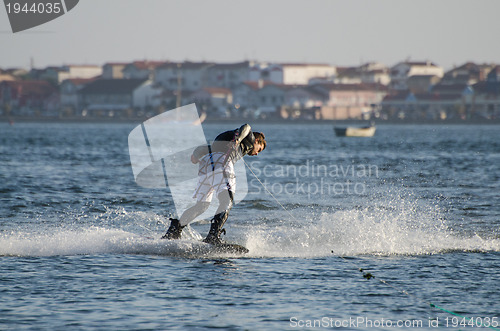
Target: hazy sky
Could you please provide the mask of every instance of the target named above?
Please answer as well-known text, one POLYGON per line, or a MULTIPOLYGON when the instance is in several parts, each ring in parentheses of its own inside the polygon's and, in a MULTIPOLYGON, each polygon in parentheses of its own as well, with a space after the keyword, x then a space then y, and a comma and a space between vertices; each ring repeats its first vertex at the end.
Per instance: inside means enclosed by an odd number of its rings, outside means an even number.
POLYGON ((51 65, 72 64, 103 64, 107 62, 127 62, 146 59, 151 60, 236 62, 246 60, 326 63, 336 65, 357 65, 363 62, 378 61, 390 66, 408 58, 415 61, 430 60, 447 69, 467 61, 500 63, 500 0, 422 0, 414 1, 392 0, 251 0, 80 0, 77 6, 65 15, 33 29, 12 34, 5 7, 0 8, 0 68, 29 67, 31 57, 37 69, 51 65))

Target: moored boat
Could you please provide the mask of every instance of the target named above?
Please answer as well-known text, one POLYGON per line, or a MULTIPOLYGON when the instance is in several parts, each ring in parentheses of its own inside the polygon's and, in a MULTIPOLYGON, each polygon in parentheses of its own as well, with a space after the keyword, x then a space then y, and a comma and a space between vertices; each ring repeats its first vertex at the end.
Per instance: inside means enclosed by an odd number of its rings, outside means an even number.
POLYGON ((335 133, 337 137, 373 137, 376 131, 376 127, 374 126, 369 126, 365 127, 334 127, 335 133))

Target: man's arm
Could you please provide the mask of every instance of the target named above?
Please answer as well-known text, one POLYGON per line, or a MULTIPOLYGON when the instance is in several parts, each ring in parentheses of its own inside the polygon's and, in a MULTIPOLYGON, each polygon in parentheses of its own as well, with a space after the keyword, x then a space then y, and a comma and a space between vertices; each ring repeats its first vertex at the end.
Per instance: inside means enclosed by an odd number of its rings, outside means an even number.
POLYGON ((241 126, 238 131, 239 133, 237 138, 236 139, 236 143, 239 144, 240 144, 242 140, 246 138, 248 135, 252 133, 251 128, 249 124, 245 124, 241 126))
POLYGON ((199 146, 194 150, 192 155, 191 158, 192 163, 198 163, 201 158, 205 155, 209 153, 209 146, 207 145, 203 145, 199 146))

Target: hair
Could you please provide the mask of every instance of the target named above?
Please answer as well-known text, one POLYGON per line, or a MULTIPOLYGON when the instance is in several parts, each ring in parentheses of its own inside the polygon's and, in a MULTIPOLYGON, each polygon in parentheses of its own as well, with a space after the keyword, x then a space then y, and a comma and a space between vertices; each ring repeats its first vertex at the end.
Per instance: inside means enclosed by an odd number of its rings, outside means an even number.
POLYGON ((255 141, 261 144, 262 144, 263 148, 262 150, 266 149, 267 143, 265 139, 265 135, 263 133, 259 132, 253 132, 255 139, 255 141))

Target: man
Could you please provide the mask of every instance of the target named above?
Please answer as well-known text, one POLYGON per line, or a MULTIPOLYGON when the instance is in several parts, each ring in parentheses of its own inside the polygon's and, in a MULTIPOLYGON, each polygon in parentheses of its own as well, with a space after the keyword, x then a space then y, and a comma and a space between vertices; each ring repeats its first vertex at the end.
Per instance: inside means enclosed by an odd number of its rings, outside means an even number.
POLYGON ((222 244, 220 237, 221 233, 226 232, 223 228, 233 204, 233 198, 235 191, 236 180, 234 172, 234 164, 245 155, 255 156, 265 149, 267 145, 264 134, 257 132, 252 132, 250 125, 244 124, 238 129, 221 133, 215 139, 212 145, 198 146, 190 157, 193 164, 199 163, 198 178, 198 185, 193 197, 197 200, 196 204, 185 211, 179 219, 171 219, 170 227, 161 239, 179 239, 183 228, 196 218, 207 210, 215 192, 219 201, 219 205, 215 215, 211 221, 211 226, 208 235, 203 241, 210 244, 218 245, 222 244))

